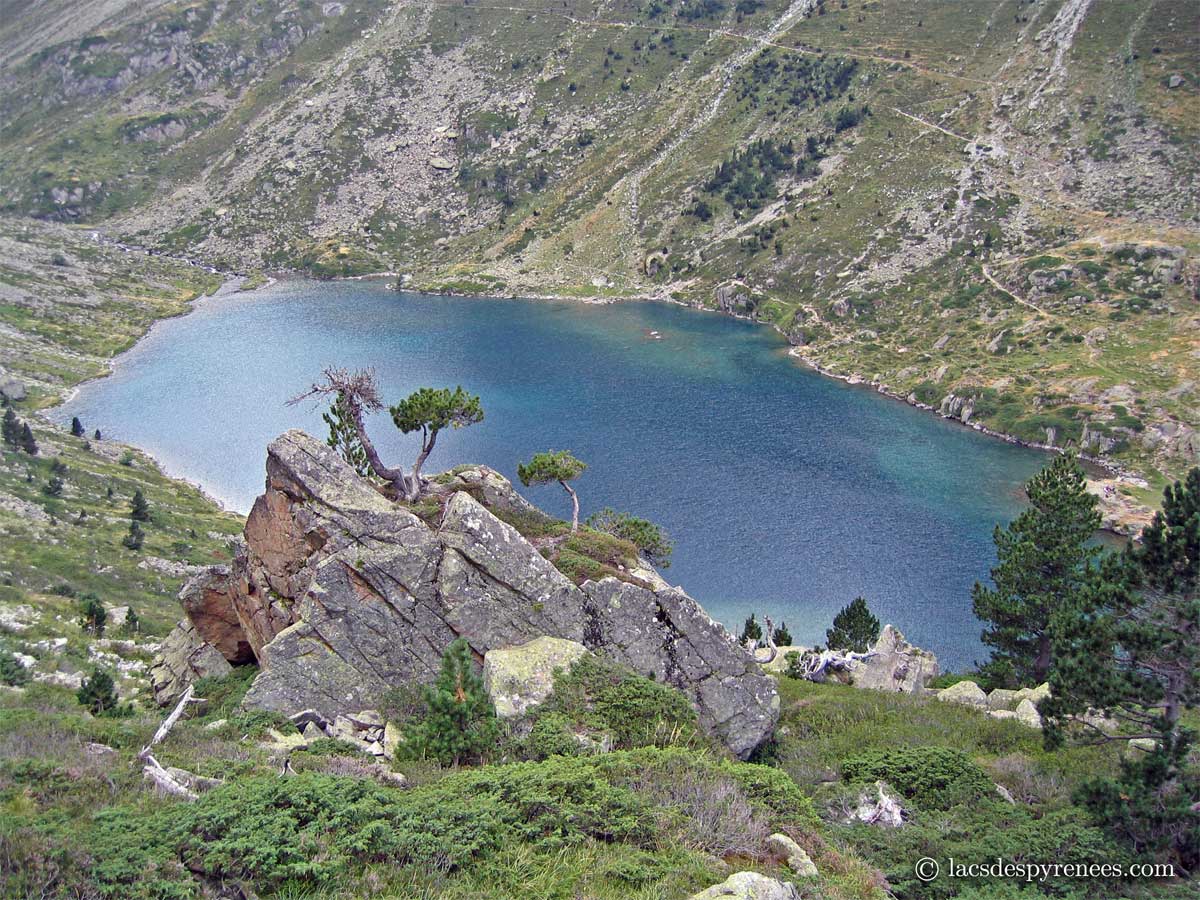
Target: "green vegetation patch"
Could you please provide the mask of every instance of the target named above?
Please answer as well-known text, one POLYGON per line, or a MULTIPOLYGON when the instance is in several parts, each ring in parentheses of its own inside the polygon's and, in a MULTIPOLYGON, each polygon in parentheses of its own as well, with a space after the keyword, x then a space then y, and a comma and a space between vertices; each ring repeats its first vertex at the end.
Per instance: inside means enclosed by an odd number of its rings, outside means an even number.
POLYGON ((113 807, 96 814, 88 831, 94 859, 89 870, 103 897, 191 897, 199 893, 195 876, 232 880, 252 879, 258 889, 330 886, 375 862, 452 871, 520 843, 538 852, 564 850, 594 842, 619 843, 646 850, 670 843, 718 854, 757 852, 750 844, 770 829, 812 826, 815 820, 809 803, 785 775, 759 766, 715 760, 680 750, 640 750, 584 759, 556 759, 459 772, 408 792, 389 789, 364 780, 303 773, 291 778, 250 777, 216 789, 191 804, 165 804, 150 812, 134 806, 113 807), (712 827, 712 812, 725 810, 725 823, 712 827))
POLYGON ((868 751, 848 758, 842 762, 842 777, 849 782, 871 782, 882 780, 922 807, 928 809, 942 809, 981 798, 994 792, 993 785, 981 768, 962 752, 944 747, 931 746, 868 751))
POLYGON ((638 674, 628 667, 595 655, 580 658, 568 671, 556 673, 553 691, 549 699, 535 711, 532 733, 527 741, 528 753, 536 759, 553 755, 582 755, 600 740, 579 740, 575 735, 595 735, 610 739, 614 748, 627 749, 646 746, 707 745, 698 728, 696 712, 679 691, 638 674))

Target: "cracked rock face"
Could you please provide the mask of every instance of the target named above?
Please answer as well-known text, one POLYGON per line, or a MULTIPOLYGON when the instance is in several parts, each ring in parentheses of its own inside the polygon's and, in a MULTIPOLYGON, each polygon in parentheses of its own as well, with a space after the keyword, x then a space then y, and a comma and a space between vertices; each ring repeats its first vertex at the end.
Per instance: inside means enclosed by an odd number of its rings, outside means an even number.
POLYGON ((203 677, 221 677, 229 674, 232 670, 231 664, 219 651, 201 637, 191 621, 185 618, 172 631, 164 641, 149 672, 152 688, 156 702, 164 706, 177 700, 190 684, 203 677))
MULTIPOLYGON (((518 646, 543 636, 577 642, 683 691, 697 708, 701 723, 739 756, 747 756, 772 732, 780 705, 774 685, 742 647, 691 598, 675 588, 651 590, 611 578, 575 586, 514 528, 499 519, 464 490, 452 493, 436 530, 358 477, 331 448, 302 432, 291 430, 268 448, 266 489, 248 516, 244 543, 228 573, 211 569, 184 588, 185 608, 196 631, 227 657, 250 648, 262 670, 246 696, 246 705, 291 714, 310 708, 331 720, 347 710, 375 708, 389 688, 434 680, 445 648, 459 636, 468 640, 479 662, 488 651, 518 646)), ((497 481, 488 491, 505 490, 497 481)))

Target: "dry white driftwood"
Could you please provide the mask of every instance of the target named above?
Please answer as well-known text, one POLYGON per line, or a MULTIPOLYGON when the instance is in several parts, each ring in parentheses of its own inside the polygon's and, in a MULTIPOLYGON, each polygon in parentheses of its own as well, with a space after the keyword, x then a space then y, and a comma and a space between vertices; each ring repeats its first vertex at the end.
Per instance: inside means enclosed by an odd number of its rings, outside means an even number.
POLYGON ((188 704, 202 702, 202 698, 194 698, 194 686, 189 686, 180 699, 177 705, 161 724, 150 741, 139 753, 137 759, 143 763, 143 777, 165 792, 191 800, 197 799, 197 794, 180 781, 159 763, 152 754, 152 748, 163 740, 178 721, 188 704))
POLYGON ((747 639, 747 648, 758 664, 762 665, 766 665, 774 660, 778 654, 778 649, 774 641, 774 628, 772 620, 768 617, 764 617, 765 621, 765 635, 768 653, 767 657, 763 658, 758 655, 758 649, 756 643, 752 640, 747 639))
POLYGON ((827 649, 819 652, 807 651, 799 656, 800 678, 816 682, 823 681, 828 673, 836 671, 852 671, 860 662, 873 657, 877 654, 873 651, 861 653, 851 651, 827 649))

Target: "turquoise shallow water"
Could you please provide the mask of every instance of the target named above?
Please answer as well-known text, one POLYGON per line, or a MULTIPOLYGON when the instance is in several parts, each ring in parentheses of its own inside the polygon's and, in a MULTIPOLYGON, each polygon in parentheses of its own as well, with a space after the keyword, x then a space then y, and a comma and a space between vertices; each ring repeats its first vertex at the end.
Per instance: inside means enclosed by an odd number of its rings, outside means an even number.
MULTIPOLYGON (((390 291, 380 283, 286 281, 259 291, 205 301, 193 314, 161 323, 118 363, 114 376, 86 385, 58 414, 149 450, 173 473, 197 482, 232 508, 245 511, 262 488, 265 444, 292 426, 324 436, 319 408, 285 405, 329 364, 375 367, 386 397, 394 400, 419 386, 462 385, 483 398, 486 422, 442 437, 426 471, 435 472, 461 462, 483 462, 515 479, 516 462, 543 448, 569 448, 591 465, 578 484, 584 515, 607 504, 645 516, 667 526, 678 544, 668 575, 727 625, 738 626, 750 609, 785 620, 799 643, 820 642, 835 611, 861 593, 879 615, 955 668, 983 658, 968 591, 993 563, 992 527, 1020 511, 1019 485, 1045 462, 1044 455, 991 439, 862 388, 850 387, 795 365, 781 337, 760 326, 664 304, 636 303, 612 305, 436 297, 390 291)), ((417 446, 381 415, 371 425, 384 457, 411 462, 417 446)), ((566 515, 570 506, 560 488, 549 487, 527 492, 544 509, 566 515)))

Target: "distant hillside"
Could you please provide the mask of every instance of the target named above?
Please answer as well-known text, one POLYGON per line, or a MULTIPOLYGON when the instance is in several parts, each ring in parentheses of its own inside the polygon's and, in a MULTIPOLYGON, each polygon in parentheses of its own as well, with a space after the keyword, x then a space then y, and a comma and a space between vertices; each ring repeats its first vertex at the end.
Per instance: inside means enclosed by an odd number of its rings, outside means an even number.
POLYGON ((7 214, 103 226, 131 240, 232 268, 296 268, 323 275, 400 271, 414 287, 497 293, 664 297, 753 317, 781 328, 804 358, 838 375, 874 382, 900 397, 1035 443, 1074 444, 1130 465, 1156 483, 1198 461, 1200 248, 1200 8, 1190 0, 922 0, 650 0, 640 3, 531 0, 525 4, 337 2, 26 2, 9 3, 0 32, 0 199, 7 214))

